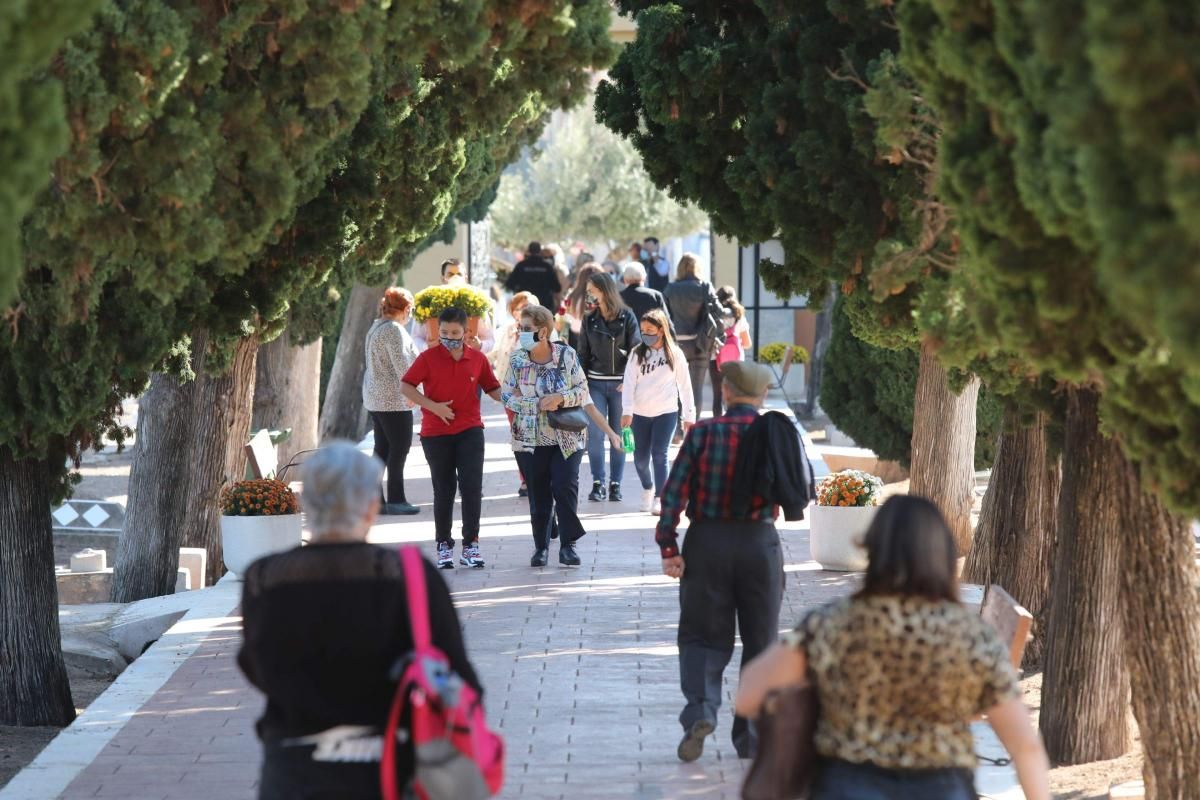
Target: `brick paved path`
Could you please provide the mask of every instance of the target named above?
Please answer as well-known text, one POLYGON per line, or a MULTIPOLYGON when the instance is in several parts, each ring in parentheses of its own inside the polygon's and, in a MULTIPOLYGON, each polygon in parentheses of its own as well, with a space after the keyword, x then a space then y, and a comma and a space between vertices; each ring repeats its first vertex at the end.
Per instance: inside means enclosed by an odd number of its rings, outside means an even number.
MULTIPOLYGON (((532 548, 526 501, 516 496, 517 476, 498 406, 485 399, 488 428, 481 544, 490 566, 482 571, 457 570, 446 575, 465 627, 468 651, 484 683, 490 718, 504 734, 509 750, 505 798, 736 798, 743 769, 729 742, 729 708, 723 708, 720 725, 699 763, 682 766, 674 753, 681 732, 676 719, 681 706, 674 639, 678 611, 677 584, 662 576, 650 516, 636 511, 639 482, 631 463, 626 466, 624 503, 581 501, 580 510, 589 534, 578 546, 583 566, 574 570, 553 565, 540 571, 527 567, 532 548)), ((61 795, 66 798, 105 797, 235 800, 255 797, 259 750, 252 726, 263 701, 242 679, 233 660, 238 644, 237 630, 217 630, 61 795)), ((806 608, 852 589, 854 578, 818 571, 808 559, 807 530, 799 523, 781 526, 788 581, 782 620, 788 625, 806 608)), ((374 542, 432 541, 431 492, 420 446, 415 446, 406 473, 410 501, 422 505, 422 514, 409 518, 385 518, 372 534, 374 542)), ((738 654, 725 675, 728 691, 735 689, 738 654)), ((585 491, 591 481, 586 464, 580 474, 585 491)))

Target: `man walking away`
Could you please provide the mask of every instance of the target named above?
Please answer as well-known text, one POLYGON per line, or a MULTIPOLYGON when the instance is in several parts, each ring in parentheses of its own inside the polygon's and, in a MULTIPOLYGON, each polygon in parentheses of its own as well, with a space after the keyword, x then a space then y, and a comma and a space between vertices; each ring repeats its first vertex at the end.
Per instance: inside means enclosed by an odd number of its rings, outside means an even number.
MULTIPOLYGON (((679 718, 685 734, 676 751, 681 761, 692 762, 702 756, 704 739, 715 730, 722 693, 722 676, 735 648, 735 625, 741 636, 743 666, 777 640, 784 576, 779 538, 774 523, 779 508, 757 488, 751 489, 748 503, 735 495, 738 446, 756 420, 773 377, 769 369, 753 362, 731 362, 725 366, 723 389, 727 412, 723 417, 696 422, 686 437, 662 492, 662 512, 656 533, 664 574, 680 580, 680 615, 678 641, 681 689, 687 702, 679 718), (685 509, 690 522, 681 553, 677 541, 677 527, 685 509)), ((734 716, 732 739, 739 758, 752 758, 758 742, 750 720, 734 716)))
POLYGON ((421 354, 402 378, 401 391, 408 400, 422 408, 421 442, 429 467, 434 496, 434 512, 437 547, 437 566, 442 569, 454 569, 452 525, 456 489, 462 496, 462 566, 481 569, 485 564, 478 546, 481 513, 484 454, 484 426, 481 418, 479 397, 480 389, 495 400, 500 401, 499 384, 485 355, 478 350, 464 346, 468 316, 461 308, 449 307, 439 315, 439 342, 421 354))
POLYGON ((532 292, 538 299, 538 304, 549 309, 557 308, 563 288, 559 274, 552 261, 544 256, 541 244, 537 242, 531 242, 528 247, 526 257, 516 264, 505 285, 506 289, 513 293, 524 291, 532 292))
POLYGON ((712 285, 697 276, 698 257, 686 252, 678 263, 675 281, 670 284, 663 293, 676 334, 676 338, 688 361, 695 408, 702 408, 703 387, 713 353, 723 342, 723 310, 712 285))
POLYGON ((669 312, 664 298, 661 292, 644 286, 647 275, 645 267, 640 262, 633 261, 625 263, 622 273, 622 281, 626 287, 620 292, 623 301, 634 313, 636 319, 640 321, 646 313, 655 309, 659 309, 669 316, 669 312))
POLYGON ((659 252, 659 241, 656 237, 650 236, 644 239, 642 249, 644 254, 641 258, 647 269, 649 288, 662 292, 670 282, 670 264, 659 252))

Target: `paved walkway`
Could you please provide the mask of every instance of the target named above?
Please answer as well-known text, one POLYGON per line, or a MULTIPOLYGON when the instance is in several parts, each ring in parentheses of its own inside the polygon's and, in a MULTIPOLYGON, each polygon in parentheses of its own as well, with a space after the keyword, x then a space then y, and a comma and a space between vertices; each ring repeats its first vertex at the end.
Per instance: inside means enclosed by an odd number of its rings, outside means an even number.
MULTIPOLYGON (((728 707, 700 762, 683 766, 674 755, 680 732, 676 717, 681 707, 676 659, 677 584, 661 575, 659 555, 652 538, 653 517, 636 511, 637 478, 630 462, 624 480, 626 502, 580 503, 588 536, 580 542, 581 568, 552 566, 538 571, 527 566, 531 548, 526 500, 516 497, 517 476, 498 407, 485 399, 488 428, 481 544, 490 566, 480 571, 456 570, 446 575, 464 625, 468 651, 484 684, 490 719, 505 736, 509 750, 505 798, 737 798, 744 767, 730 745, 728 707)), ((260 750, 252 729, 263 700, 242 678, 233 662, 240 639, 235 622, 218 626, 64 790, 63 798, 122 797, 151 800, 187 798, 254 799, 260 750)), ((821 571, 809 558, 805 523, 781 525, 788 582, 782 619, 788 625, 806 609, 853 589, 855 577, 821 571)), ((431 489, 419 446, 413 449, 407 479, 410 500, 423 508, 417 517, 384 519, 371 534, 373 542, 432 542, 431 489)), ((736 688, 737 654, 726 674, 727 694, 736 688)), ((585 464, 580 483, 591 483, 585 464)))

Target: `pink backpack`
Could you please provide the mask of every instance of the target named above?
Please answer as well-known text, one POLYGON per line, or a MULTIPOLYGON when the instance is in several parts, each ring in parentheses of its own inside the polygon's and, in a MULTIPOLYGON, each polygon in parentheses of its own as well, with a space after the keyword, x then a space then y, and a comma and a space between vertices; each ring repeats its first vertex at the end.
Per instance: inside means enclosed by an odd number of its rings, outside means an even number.
POLYGON ((718 368, 730 361, 741 361, 744 357, 744 350, 739 336, 735 333, 736 326, 727 329, 724 342, 716 354, 716 361, 718 368))
POLYGON ((482 800, 498 793, 503 785, 504 757, 503 739, 488 728, 478 692, 453 671, 445 654, 432 644, 423 562, 417 547, 406 546, 400 552, 404 573, 414 648, 405 666, 393 701, 384 735, 384 749, 381 761, 381 786, 384 800, 400 800, 402 787, 398 785, 396 770, 397 734, 405 708, 410 709, 410 731, 415 753, 415 776, 412 786, 418 800, 482 800))

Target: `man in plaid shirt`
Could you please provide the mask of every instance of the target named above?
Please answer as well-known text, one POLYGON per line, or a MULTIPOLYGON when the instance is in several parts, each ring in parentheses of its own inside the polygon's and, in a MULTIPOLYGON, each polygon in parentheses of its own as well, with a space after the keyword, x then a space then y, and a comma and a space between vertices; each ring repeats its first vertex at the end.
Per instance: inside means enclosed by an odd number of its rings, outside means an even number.
MULTIPOLYGON (((741 630, 743 667, 776 639, 783 587, 782 553, 774 521, 780 509, 757 496, 752 497, 748 514, 736 515, 733 509, 734 466, 741 437, 757 417, 773 378, 768 368, 751 362, 727 362, 722 369, 726 415, 696 423, 690 430, 673 465, 662 495, 662 512, 655 536, 661 550, 664 575, 680 579, 680 617, 678 636, 681 688, 687 702, 679 718, 685 732, 676 754, 687 763, 702 756, 704 739, 715 730, 722 691, 722 676, 735 648, 735 629, 741 630), (682 551, 677 545, 677 528, 685 508, 690 522, 682 551)), ((758 739, 750 720, 735 716, 731 735, 739 757, 751 758, 758 739)))

